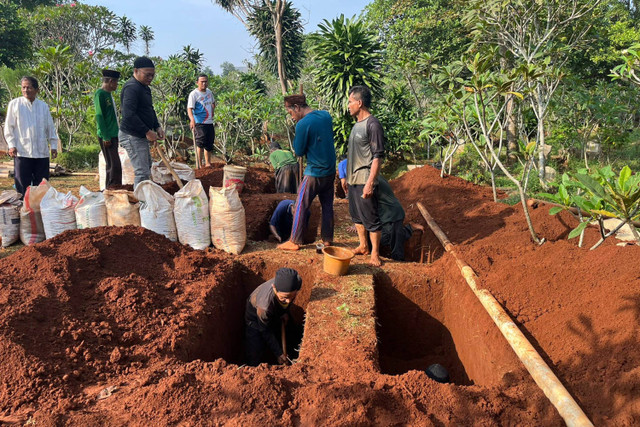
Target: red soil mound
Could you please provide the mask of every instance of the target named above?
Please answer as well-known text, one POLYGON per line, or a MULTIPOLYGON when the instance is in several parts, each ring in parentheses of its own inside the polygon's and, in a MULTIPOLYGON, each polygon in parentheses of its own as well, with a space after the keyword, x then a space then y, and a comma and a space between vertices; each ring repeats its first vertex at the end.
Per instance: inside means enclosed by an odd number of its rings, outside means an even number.
MULTIPOLYGON (((593 252, 588 249, 600 238, 595 227, 586 231, 584 248, 577 248, 577 239, 567 240, 568 233, 577 225, 577 220, 567 212, 551 217, 547 204, 531 210, 532 221, 539 236, 548 241, 539 247, 532 242, 520 203, 512 207, 493 202, 490 188, 476 186, 455 177, 440 178, 438 170, 427 166, 411 171, 392 183, 395 192, 407 209, 407 219, 420 220, 421 216, 414 204, 421 201, 482 280, 482 285, 493 293, 518 323, 595 424, 630 425, 640 423, 640 338, 638 326, 640 318, 640 271, 637 262, 640 256, 640 247, 634 245, 621 247, 613 237, 593 252)), ((436 242, 432 234, 427 241, 436 242)))
MULTIPOLYGON (((244 179, 244 187, 241 194, 271 193, 275 193, 275 183, 274 172, 266 167, 255 167, 249 166, 244 179)), ((211 167, 204 167, 196 171, 196 178, 200 180, 208 196, 210 187, 221 187, 223 183, 223 179, 224 171, 223 172, 224 163, 213 163, 211 167)), ((178 191, 178 185, 174 182, 162 186, 169 194, 173 194, 178 191)))
MULTIPOLYGON (((45 425, 365 425, 372 424, 453 425, 560 425, 560 418, 521 367, 464 283, 449 256, 428 265, 387 262, 380 270, 362 265, 366 257, 355 257, 349 275, 340 279, 321 273, 322 256, 308 249, 291 254, 267 249, 235 258, 214 250, 194 251, 142 228, 101 228, 67 232, 0 260, 0 352, 4 364, 0 372, 0 415, 45 425), (295 311, 307 313, 300 362, 290 367, 240 367, 244 300, 253 288, 282 265, 299 269, 305 281, 295 311), (432 361, 448 364, 455 384, 438 384, 428 379, 421 368, 432 361), (96 401, 97 393, 109 385, 118 388, 110 398, 96 401)), ((571 216, 550 217, 544 205, 531 212, 539 234, 549 240, 541 247, 532 243, 520 208, 493 203, 490 190, 452 177, 440 179, 437 171, 427 167, 414 170, 392 183, 411 220, 421 220, 414 203, 422 201, 490 290, 512 315, 596 425, 635 425, 640 419, 640 386, 638 321, 640 317, 638 246, 617 247, 610 241, 592 253, 565 238, 574 224, 571 216)), ((275 200, 256 192, 242 195, 249 217, 255 214, 258 200, 274 204, 275 200)), ((340 222, 347 220, 346 204, 336 204, 340 222)), ((586 246, 596 241, 595 230, 587 230, 586 246)), ((199 172, 204 178, 218 173, 213 170, 199 172)), ((426 238, 435 252, 435 237, 426 238)))

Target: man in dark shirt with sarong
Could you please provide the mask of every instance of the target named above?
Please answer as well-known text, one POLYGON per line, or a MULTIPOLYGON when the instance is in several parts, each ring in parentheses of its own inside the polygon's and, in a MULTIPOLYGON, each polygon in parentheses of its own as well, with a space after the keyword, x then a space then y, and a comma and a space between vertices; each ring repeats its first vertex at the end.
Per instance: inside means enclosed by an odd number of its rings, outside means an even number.
MULTIPOLYGON (((386 250, 390 253, 390 258, 397 261, 405 261, 405 253, 404 248, 405 244, 415 232, 423 233, 424 229, 422 225, 416 223, 404 224, 405 212, 399 201, 396 197, 388 181, 382 175, 378 175, 378 194, 379 198, 378 203, 379 215, 382 225, 380 246, 382 250, 386 250)), ((348 186, 346 183, 347 159, 343 159, 338 166, 339 176, 343 188, 348 199, 349 195, 348 186)))
POLYGON ((267 349, 275 356, 279 364, 284 364, 287 360, 277 336, 282 322, 287 323, 289 319, 289 309, 302 285, 302 279, 296 270, 289 268, 280 268, 276 273, 274 278, 263 283, 254 290, 247 300, 245 314, 245 350, 247 365, 256 366, 264 361, 263 355, 267 349))
POLYGON ((134 169, 134 188, 142 181, 149 180, 152 161, 150 153, 150 144, 165 138, 164 130, 159 125, 156 113, 153 107, 151 91, 149 87, 155 76, 155 68, 152 60, 146 57, 139 57, 135 59, 133 77, 124 84, 121 93, 121 112, 122 116, 120 125, 119 140, 121 146, 126 149, 134 169))
POLYGON ((354 86, 349 91, 348 109, 350 113, 357 121, 351 131, 348 144, 347 165, 347 182, 349 186, 349 208, 352 219, 355 224, 359 239, 359 246, 353 251, 357 254, 368 254, 367 233, 371 242, 371 251, 370 264, 377 267, 382 264, 379 253, 382 225, 379 214, 378 205, 378 178, 384 153, 384 134, 380 121, 370 114, 371 98, 371 91, 365 86, 354 86))

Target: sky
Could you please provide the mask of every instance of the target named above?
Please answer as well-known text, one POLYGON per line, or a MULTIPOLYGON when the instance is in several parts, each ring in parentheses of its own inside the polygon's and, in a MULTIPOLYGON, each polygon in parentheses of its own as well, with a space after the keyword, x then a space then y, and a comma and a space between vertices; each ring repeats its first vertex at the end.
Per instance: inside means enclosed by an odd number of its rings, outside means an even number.
MULTIPOLYGON (((244 61, 252 58, 257 49, 255 40, 250 36, 242 23, 210 0, 156 0, 152 2, 129 0, 111 0, 107 1, 85 0, 85 4, 105 6, 119 16, 125 15, 138 26, 143 25, 151 26, 156 39, 151 44, 150 55, 164 57, 181 52, 183 46, 190 45, 204 54, 205 65, 209 66, 214 73, 221 73, 220 65, 224 62, 229 62, 238 67, 244 66, 244 61)), ((343 14, 347 17, 358 16, 371 0, 293 0, 293 5, 300 11, 306 33, 314 32, 324 19, 331 20, 343 14)), ((142 55, 145 51, 142 41, 137 41, 131 52, 142 55)))

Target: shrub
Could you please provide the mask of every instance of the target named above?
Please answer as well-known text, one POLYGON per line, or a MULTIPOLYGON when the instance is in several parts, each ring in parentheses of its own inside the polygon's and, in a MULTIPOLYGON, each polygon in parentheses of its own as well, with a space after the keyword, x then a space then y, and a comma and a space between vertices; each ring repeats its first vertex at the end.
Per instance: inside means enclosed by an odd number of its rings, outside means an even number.
POLYGON ((63 152, 59 154, 56 160, 60 165, 67 169, 74 170, 95 168, 98 167, 98 161, 100 150, 100 146, 97 144, 91 144, 77 147, 70 151, 63 152))

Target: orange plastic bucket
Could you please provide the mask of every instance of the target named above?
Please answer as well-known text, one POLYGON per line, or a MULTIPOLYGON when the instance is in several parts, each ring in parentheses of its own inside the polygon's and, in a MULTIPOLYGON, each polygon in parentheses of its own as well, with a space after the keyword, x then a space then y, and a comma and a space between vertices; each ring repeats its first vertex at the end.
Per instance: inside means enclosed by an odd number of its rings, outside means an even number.
POLYGON ((355 255, 352 251, 344 248, 332 246, 328 246, 323 249, 324 257, 323 269, 327 273, 334 275, 341 276, 346 274, 349 267, 350 261, 355 255))

